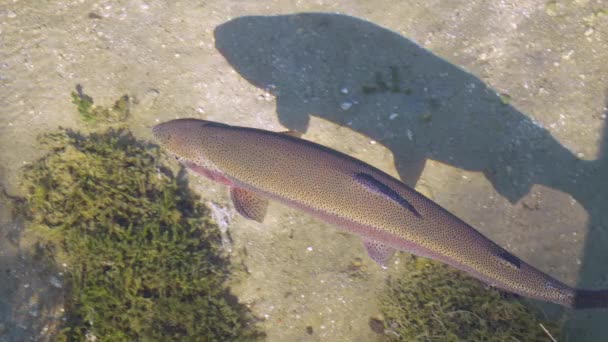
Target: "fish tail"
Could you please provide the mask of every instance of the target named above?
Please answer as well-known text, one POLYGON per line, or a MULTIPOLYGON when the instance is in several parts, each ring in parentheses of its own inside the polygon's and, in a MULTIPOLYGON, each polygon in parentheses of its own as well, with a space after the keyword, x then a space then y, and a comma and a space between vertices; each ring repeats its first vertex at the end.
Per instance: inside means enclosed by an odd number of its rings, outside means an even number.
POLYGON ((569 306, 575 309, 583 309, 604 308, 608 308, 608 289, 596 290, 589 290, 577 289, 574 293, 574 298, 569 306))

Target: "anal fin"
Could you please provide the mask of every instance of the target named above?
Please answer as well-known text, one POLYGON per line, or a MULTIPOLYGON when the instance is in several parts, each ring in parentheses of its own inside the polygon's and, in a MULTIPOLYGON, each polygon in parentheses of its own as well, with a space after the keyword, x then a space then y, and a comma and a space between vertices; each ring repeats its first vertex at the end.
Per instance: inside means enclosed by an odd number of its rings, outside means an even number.
POLYGON ((379 265, 384 268, 387 268, 387 264, 390 259, 393 255, 395 251, 393 248, 372 240, 364 240, 363 243, 367 251, 369 256, 379 265))
POLYGON ((244 217, 258 222, 262 222, 266 213, 268 204, 268 200, 257 195, 249 191, 240 188, 232 187, 231 190, 231 198, 238 213, 244 217))

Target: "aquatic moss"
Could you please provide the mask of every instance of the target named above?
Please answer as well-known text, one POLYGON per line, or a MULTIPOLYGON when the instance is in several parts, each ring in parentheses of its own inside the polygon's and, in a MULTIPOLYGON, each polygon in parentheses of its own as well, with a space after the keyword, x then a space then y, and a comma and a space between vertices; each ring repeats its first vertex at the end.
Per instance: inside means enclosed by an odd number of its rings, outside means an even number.
POLYGON ((386 291, 379 297, 385 325, 383 340, 390 341, 538 341, 549 340, 549 336, 543 330, 540 324, 554 336, 559 336, 559 328, 556 323, 548 322, 541 317, 540 313, 526 306, 511 296, 506 296, 493 289, 487 289, 478 281, 461 272, 442 264, 421 258, 416 258, 407 262, 401 277, 389 279, 386 291))
POLYGON ((90 124, 101 123, 114 123, 121 122, 127 119, 130 113, 130 99, 128 95, 124 95, 114 103, 114 104, 111 108, 95 105, 92 97, 84 93, 83 89, 81 85, 76 85, 76 91, 71 93, 72 103, 75 104, 82 120, 86 123, 90 124))
POLYGON ((246 309, 232 297, 224 284, 228 261, 219 250, 220 238, 218 228, 207 220, 208 212, 186 184, 159 163, 159 150, 136 140, 128 130, 122 129, 84 136, 67 130, 45 135, 41 142, 51 150, 47 156, 28 167, 24 174, 25 210, 31 222, 27 232, 39 239, 38 245, 60 265, 65 264, 67 292, 65 325, 55 338, 59 341, 78 341, 95 339, 100 341, 167 340, 223 341, 255 338, 259 332, 248 326, 246 309))

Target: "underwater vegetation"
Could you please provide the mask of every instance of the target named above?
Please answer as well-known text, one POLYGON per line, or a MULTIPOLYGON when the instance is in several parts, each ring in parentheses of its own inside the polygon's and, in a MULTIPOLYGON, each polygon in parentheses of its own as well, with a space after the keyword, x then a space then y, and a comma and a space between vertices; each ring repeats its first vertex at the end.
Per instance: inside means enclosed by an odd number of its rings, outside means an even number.
MULTIPOLYGON (((380 297, 380 305, 384 318, 385 327, 383 340, 390 341, 551 341, 551 336, 559 336, 560 328, 557 324, 544 319, 539 311, 534 310, 494 289, 487 289, 477 280, 459 271, 437 262, 422 258, 414 258, 406 263, 405 268, 399 277, 389 279, 385 292, 380 297)), ((372 320, 370 325, 379 323, 372 320)))
MULTIPOLYGON (((41 136, 41 143, 50 149, 49 154, 32 164, 24 172, 23 185, 26 193, 23 209, 30 221, 27 233, 36 238, 38 246, 66 271, 65 323, 54 339, 61 341, 191 340, 202 341, 252 340, 261 335, 251 323, 246 308, 238 303, 224 284, 230 267, 226 257, 221 253, 219 229, 208 220, 208 211, 180 178, 159 164, 160 154, 158 149, 140 142, 126 129, 111 129, 105 132, 84 136, 66 129, 41 136)), ((88 101, 82 100, 78 106, 86 112, 91 108, 88 101)))
POLYGON ((114 123, 121 122, 127 119, 130 113, 130 99, 128 95, 124 95, 114 103, 114 105, 110 108, 95 105, 92 97, 84 93, 81 85, 76 85, 76 91, 71 93, 72 103, 75 104, 82 120, 86 123, 92 124, 97 123, 114 123))

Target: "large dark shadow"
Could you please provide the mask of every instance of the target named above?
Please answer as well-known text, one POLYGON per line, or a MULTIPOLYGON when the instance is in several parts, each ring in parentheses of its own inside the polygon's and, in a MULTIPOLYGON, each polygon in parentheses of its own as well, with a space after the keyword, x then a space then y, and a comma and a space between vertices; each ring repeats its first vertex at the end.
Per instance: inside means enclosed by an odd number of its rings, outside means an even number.
POLYGON ((59 308, 63 306, 63 295, 61 271, 45 256, 41 249, 35 247, 30 250, 23 250, 19 244, 25 223, 22 217, 17 214, 16 206, 21 204, 17 198, 7 195, 4 189, 0 186, 0 341, 51 341, 51 335, 61 323, 61 317, 59 308))
MULTIPOLYGON (((239 73, 251 83, 276 95, 279 121, 286 127, 303 132, 307 130, 310 116, 317 116, 357 131, 381 143, 392 151, 400 177, 408 184, 415 185, 428 158, 463 169, 482 172, 500 194, 513 203, 528 193, 534 184, 540 184, 571 194, 590 214, 590 230, 582 273, 581 284, 593 287, 608 274, 607 212, 602 213, 600 208, 608 208, 608 158, 595 161, 582 161, 563 146, 545 129, 509 104, 508 97, 499 95, 476 77, 428 51, 402 36, 366 21, 343 15, 315 13, 265 17, 241 17, 218 26, 215 31, 216 47, 239 73)), ((606 319, 606 311, 586 313, 606 319)))
MULTIPOLYGON (((577 194, 571 193, 584 207, 589 214, 588 229, 585 245, 583 262, 579 277, 580 286, 594 285, 608 288, 608 125, 605 121, 600 146, 599 158, 592 163, 582 176, 576 179, 579 187, 577 194)), ((567 322, 570 341, 584 341, 589 340, 598 341, 605 341, 608 334, 608 328, 606 324, 608 320, 608 309, 601 312, 593 312, 577 311, 569 313, 567 322)), ((608 88, 605 95, 605 108, 608 108, 608 88)), ((603 114, 608 115, 608 110, 603 114)))

